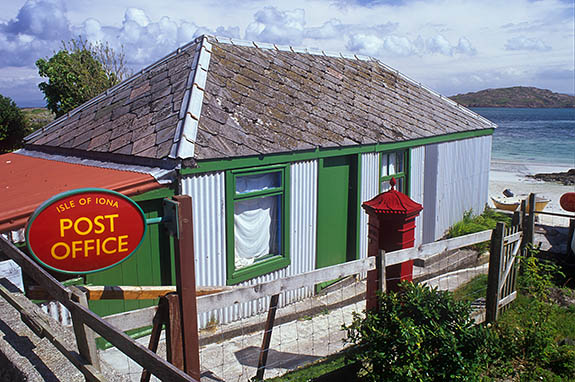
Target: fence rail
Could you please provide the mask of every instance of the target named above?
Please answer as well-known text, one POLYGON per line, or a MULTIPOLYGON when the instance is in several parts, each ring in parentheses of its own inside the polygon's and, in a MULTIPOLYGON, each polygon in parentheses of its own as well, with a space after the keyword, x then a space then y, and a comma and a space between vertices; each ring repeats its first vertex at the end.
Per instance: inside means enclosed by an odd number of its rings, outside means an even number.
MULTIPOLYGON (((73 300, 73 293, 54 278, 6 239, 0 236, 0 250, 18 264, 26 274, 32 278, 46 290, 49 290, 51 295, 71 312, 74 320, 79 325, 86 325, 103 337, 140 365, 162 380, 195 382, 196 380, 161 358, 156 354, 132 339, 120 330, 113 326, 81 304, 73 300)), ((90 381, 94 378, 87 368, 78 368, 90 381)), ((91 364, 89 357, 85 352, 83 355, 80 347, 83 364, 91 364)), ((63 352, 68 351, 54 342, 58 349, 63 352)), ((70 354, 63 354, 70 359, 70 354)))

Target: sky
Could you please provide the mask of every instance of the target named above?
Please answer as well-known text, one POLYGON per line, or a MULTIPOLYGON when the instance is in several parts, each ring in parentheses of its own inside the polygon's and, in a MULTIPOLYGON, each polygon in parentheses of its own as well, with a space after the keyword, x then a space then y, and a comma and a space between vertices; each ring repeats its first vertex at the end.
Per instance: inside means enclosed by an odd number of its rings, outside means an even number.
POLYGON ((129 67, 134 71, 141 69, 202 34, 207 34, 300 47, 317 48, 325 51, 358 54, 374 57, 427 87, 447 96, 490 88, 517 86, 532 86, 575 95, 575 0, 282 0, 207 1, 203 0, 98 0, 12 0, 0 2, 0 94, 11 98, 21 107, 45 106, 45 102, 37 84, 43 81, 35 65, 37 59, 50 57, 62 47, 62 42, 79 36, 93 43, 106 42, 117 51, 123 50, 129 67))

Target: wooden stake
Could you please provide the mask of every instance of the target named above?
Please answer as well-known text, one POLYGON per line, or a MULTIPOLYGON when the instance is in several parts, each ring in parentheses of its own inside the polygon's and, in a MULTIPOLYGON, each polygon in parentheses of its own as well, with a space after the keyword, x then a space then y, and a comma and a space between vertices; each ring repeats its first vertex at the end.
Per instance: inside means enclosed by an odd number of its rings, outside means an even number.
POLYGON ((529 213, 527 216, 527 223, 525 229, 525 231, 527 238, 526 244, 534 245, 534 237, 535 215, 535 206, 536 194, 532 193, 529 196, 529 213))
MULTIPOLYGON (((100 371, 100 365, 94 332, 88 327, 76 313, 73 309, 71 314, 75 336, 79 352, 82 357, 97 370, 100 371)), ((73 286, 69 287, 72 291, 71 299, 85 307, 88 308, 88 302, 85 293, 73 286)))
POLYGON ((494 230, 491 241, 489 266, 488 273, 488 282, 486 298, 486 322, 490 323, 496 321, 498 315, 499 289, 501 266, 501 257, 503 253, 503 240, 505 229, 505 223, 499 222, 494 230))
POLYGON ((197 318, 195 264, 192 206, 192 201, 190 196, 180 195, 173 198, 179 203, 178 212, 178 225, 179 229, 175 254, 176 260, 176 285, 180 298, 182 329, 183 329, 183 342, 185 371, 195 379, 200 380, 199 336, 197 318))
POLYGON ((255 379, 260 381, 263 380, 269 349, 275 319, 279 298, 279 293, 271 296, 266 324, 258 363, 258 367, 255 379))

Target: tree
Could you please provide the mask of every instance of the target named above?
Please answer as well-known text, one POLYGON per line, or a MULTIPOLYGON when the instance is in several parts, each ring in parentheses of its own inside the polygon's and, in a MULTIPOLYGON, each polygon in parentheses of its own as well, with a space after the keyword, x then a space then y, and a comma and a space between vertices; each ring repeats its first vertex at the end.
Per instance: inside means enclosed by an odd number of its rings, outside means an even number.
POLYGON ((117 53, 106 43, 94 45, 81 38, 77 40, 73 39, 67 43, 63 42, 61 50, 56 53, 50 58, 36 60, 40 76, 48 78, 48 82, 39 83, 40 90, 44 93, 48 109, 55 113, 57 118, 120 82, 129 72, 125 64, 125 58, 123 52, 117 53))
POLYGON ((20 147, 23 139, 29 132, 26 126, 24 115, 11 98, 0 95, 0 152, 3 153, 8 152, 20 147))

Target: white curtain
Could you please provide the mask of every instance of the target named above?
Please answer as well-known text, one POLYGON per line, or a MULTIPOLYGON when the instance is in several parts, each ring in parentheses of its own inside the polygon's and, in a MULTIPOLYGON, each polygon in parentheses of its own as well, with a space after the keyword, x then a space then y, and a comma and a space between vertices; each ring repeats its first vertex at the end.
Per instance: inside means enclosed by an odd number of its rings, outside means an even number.
POLYGON ((252 264, 257 258, 271 254, 278 253, 279 246, 278 243, 278 204, 279 196, 270 196, 244 200, 235 202, 234 226, 235 240, 235 267, 238 269, 252 264))

